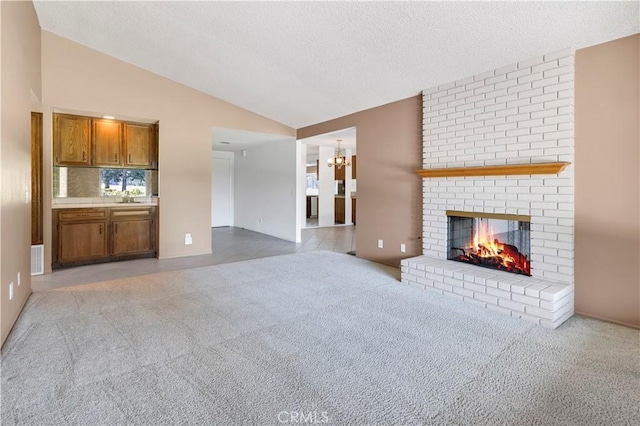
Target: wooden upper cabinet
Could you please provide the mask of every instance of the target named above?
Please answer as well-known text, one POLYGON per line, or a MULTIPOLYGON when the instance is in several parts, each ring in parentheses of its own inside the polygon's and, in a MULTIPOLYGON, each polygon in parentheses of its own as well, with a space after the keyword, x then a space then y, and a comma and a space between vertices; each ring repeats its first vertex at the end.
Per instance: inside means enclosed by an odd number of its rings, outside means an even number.
POLYGON ((339 168, 336 166, 334 166, 335 171, 334 172, 334 179, 342 181, 345 180, 345 171, 347 167, 345 166, 339 168))
POLYGON ((85 117, 62 114, 54 114, 54 130, 53 135, 54 165, 90 165, 91 161, 90 140, 91 136, 91 118, 85 117))
POLYGON ((158 124, 135 123, 55 113, 54 118, 54 134, 53 138, 54 158, 54 165, 69 166, 126 167, 142 169, 158 169, 158 124))
POLYGON ((125 155, 123 165, 131 167, 138 167, 151 168, 152 166, 155 148, 154 147, 156 138, 153 124, 142 124, 124 123, 124 151, 125 155))
POLYGON ((121 153, 122 143, 122 126, 120 122, 112 120, 92 120, 92 137, 93 165, 104 166, 117 166, 121 165, 122 159, 121 153))
POLYGON ((156 170, 158 169, 159 147, 159 124, 157 123, 153 125, 154 134, 154 138, 152 142, 152 149, 151 168, 156 170))
POLYGON ((356 162, 356 157, 354 154, 351 159, 352 163, 351 168, 351 177, 352 179, 356 179, 356 168, 357 160, 356 162))

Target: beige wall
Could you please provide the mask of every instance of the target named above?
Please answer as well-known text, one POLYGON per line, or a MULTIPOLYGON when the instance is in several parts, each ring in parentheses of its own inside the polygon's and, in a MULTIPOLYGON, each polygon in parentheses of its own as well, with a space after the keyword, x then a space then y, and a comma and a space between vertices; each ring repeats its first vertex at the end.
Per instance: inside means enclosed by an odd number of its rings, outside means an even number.
POLYGON ((1 35, 1 109, 0 179, 1 191, 0 224, 0 319, 1 341, 4 342, 29 295, 31 291, 30 266, 30 243, 31 239, 30 200, 25 202, 25 191, 30 191, 31 155, 30 132, 30 117, 32 94, 41 99, 40 48, 40 29, 32 2, 10 2, 2 1, 0 5, 1 35), (9 301, 9 284, 14 282, 14 299, 9 301), (21 286, 17 286, 17 275, 19 271, 21 276, 21 286))
POLYGON ((307 127, 298 130, 298 139, 304 138, 355 126, 357 137, 357 207, 356 252, 359 257, 398 267, 400 259, 422 254, 422 243, 420 239, 422 232, 422 181, 414 171, 422 168, 422 99, 420 95, 410 98, 307 127), (384 249, 377 249, 377 239, 384 239, 384 249), (406 253, 400 253, 400 243, 406 243, 406 253))
POLYGON ((576 51, 575 106, 575 159, 576 203, 575 268, 576 272, 575 305, 577 313, 633 326, 640 328, 640 86, 640 34, 576 51))
MULTIPOLYGON (((50 107, 160 121, 159 147, 160 242, 159 251, 160 257, 165 258, 211 253, 211 159, 212 127, 218 127, 294 136, 294 129, 113 58, 43 30, 42 35, 42 61, 43 103, 50 107), (184 233, 192 233, 194 245, 184 246, 184 233)), ((45 216, 45 223, 51 219, 45 216)))

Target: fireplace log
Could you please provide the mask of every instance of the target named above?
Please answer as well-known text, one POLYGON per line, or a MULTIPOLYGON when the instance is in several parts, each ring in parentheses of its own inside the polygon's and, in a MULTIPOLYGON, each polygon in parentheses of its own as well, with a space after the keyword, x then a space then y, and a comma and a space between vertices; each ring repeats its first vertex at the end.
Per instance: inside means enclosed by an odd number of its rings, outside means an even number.
POLYGON ((517 247, 512 245, 507 244, 503 244, 503 248, 502 252, 508 255, 512 258, 513 258, 516 264, 519 265, 525 265, 528 260, 527 257, 520 253, 517 247))
POLYGON ((521 255, 517 247, 509 244, 502 244, 502 248, 501 252, 506 254, 517 260, 521 255))

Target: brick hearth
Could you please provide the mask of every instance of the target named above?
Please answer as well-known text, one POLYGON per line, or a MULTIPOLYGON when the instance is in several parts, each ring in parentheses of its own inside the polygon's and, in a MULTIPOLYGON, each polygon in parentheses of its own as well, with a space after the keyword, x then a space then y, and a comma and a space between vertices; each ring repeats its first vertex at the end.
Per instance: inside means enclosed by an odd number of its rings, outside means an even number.
POLYGON ((479 270, 476 266, 425 256, 402 260, 402 282, 423 288, 430 291, 449 296, 518 318, 522 318, 536 323, 555 328, 573 315, 573 286, 563 283, 486 269, 479 270))

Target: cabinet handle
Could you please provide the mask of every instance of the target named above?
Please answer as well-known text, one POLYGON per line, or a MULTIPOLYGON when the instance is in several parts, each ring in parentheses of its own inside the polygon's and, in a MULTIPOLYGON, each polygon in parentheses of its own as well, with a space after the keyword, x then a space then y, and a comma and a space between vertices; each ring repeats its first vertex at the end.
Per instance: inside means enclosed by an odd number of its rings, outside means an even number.
POLYGON ((115 227, 115 233, 119 232, 118 231, 118 225, 116 222, 115 227))
POLYGON ((128 161, 131 162, 131 155, 129 152, 128 157, 128 161))
POLYGON ((102 235, 103 227, 103 225, 100 225, 99 228, 99 234, 102 235))
POLYGON ((82 156, 83 161, 86 161, 86 154, 83 150, 83 158, 82 156))
POLYGON ((118 160, 118 155, 116 152, 114 155, 114 161, 117 162, 118 160))

